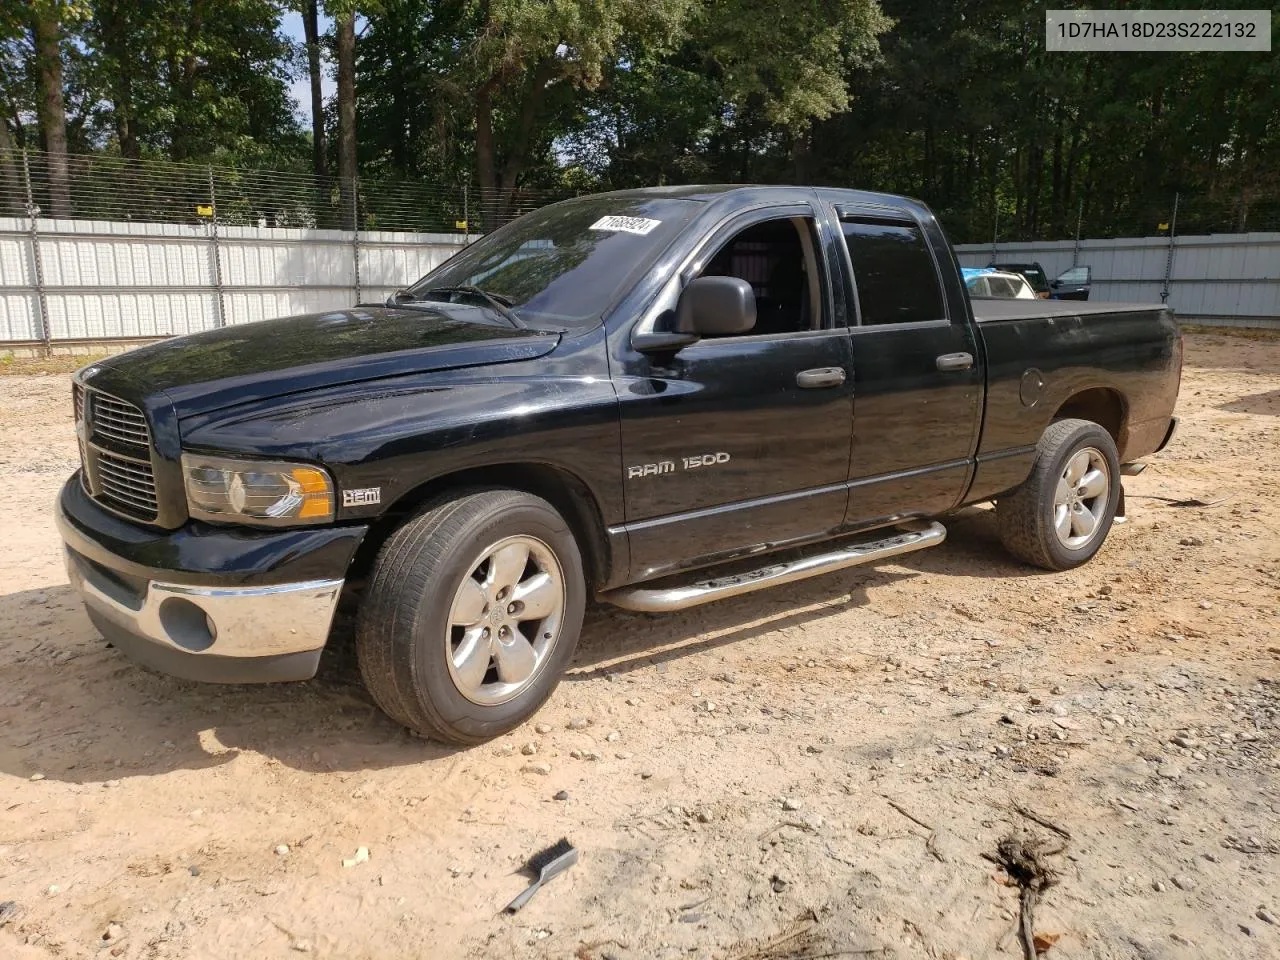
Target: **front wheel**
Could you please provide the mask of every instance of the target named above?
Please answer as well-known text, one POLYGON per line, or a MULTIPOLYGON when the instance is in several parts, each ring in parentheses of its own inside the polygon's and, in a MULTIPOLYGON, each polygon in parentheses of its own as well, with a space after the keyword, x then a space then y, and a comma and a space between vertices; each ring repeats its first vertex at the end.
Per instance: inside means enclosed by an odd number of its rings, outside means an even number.
POLYGON ((381 550, 357 620, 357 653, 364 682, 384 712, 417 732, 448 743, 473 744, 507 732, 531 716, 551 694, 575 651, 587 595, 578 544, 563 518, 545 500, 514 490, 486 490, 463 494, 433 504, 394 533, 381 550))
POLYGON ((1051 570, 1066 570, 1087 562, 1099 550, 1113 523, 1121 494, 1119 461, 1114 441, 1106 429, 1088 420, 1068 419, 1052 423, 1041 436, 1031 474, 1012 495, 1000 498, 996 510, 1001 539, 1007 550, 1022 561, 1051 570))

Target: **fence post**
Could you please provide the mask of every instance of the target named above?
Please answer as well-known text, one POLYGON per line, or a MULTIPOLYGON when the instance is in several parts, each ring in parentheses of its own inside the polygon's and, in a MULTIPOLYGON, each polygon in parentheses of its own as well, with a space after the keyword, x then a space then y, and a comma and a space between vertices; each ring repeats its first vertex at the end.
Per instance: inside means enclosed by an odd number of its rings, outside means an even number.
POLYGON ((353 256, 355 305, 361 301, 362 293, 360 265, 359 224, 359 184, 358 177, 353 177, 351 187, 351 209, 353 237, 353 256))
POLYGON ((1078 205, 1077 222, 1074 241, 1072 267, 1078 266, 1078 257, 1080 245, 1080 241, 1082 220, 1083 196, 1079 200, 1078 205))
POLYGON ((465 226, 464 231, 464 246, 469 245, 470 224, 469 211, 469 185, 464 183, 463 194, 464 192, 464 216, 463 218, 465 226))
POLYGON ((22 161, 27 213, 29 221, 29 230, 32 253, 34 281, 36 296, 36 317, 37 331, 41 342, 42 352, 45 357, 51 356, 51 339, 41 251, 37 220, 40 211, 34 200, 29 167, 27 149, 22 149, 22 161))
POLYGON ((998 221, 999 213, 998 203, 994 205, 993 216, 993 234, 991 250, 991 263, 994 265, 999 258, 998 253, 998 221))
POLYGON ((215 294, 215 327, 222 327, 226 325, 225 301, 222 275, 218 229, 218 217, 215 184, 212 166, 208 164, 207 171, 210 205, 212 213, 210 220, 211 251, 213 263, 213 275, 215 294))
POLYGON ((1167 303, 1170 292, 1170 284, 1175 254, 1176 226, 1176 221, 1180 197, 1180 193, 1175 193, 1175 200, 1169 230, 1169 242, 1167 252, 1163 286, 1161 297, 1162 303, 1167 303))

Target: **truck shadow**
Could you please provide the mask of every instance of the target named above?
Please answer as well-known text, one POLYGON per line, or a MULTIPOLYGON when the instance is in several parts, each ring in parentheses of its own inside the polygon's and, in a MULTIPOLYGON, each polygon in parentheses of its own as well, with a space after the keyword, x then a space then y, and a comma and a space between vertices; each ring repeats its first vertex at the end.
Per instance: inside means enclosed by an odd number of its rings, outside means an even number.
POLYGON ((668 614, 633 613, 600 603, 589 607, 579 648, 566 679, 577 682, 648 667, 733 644, 869 603, 868 592, 922 576, 1001 578, 1042 575, 1047 573, 1015 562, 1003 551, 996 529, 994 511, 988 507, 971 507, 945 518, 949 539, 940 547, 901 556, 886 564, 855 567, 782 586, 668 614))
MULTIPOLYGON (((360 684, 348 619, 337 623, 317 678, 307 683, 237 686, 198 684, 148 672, 109 647, 90 624, 74 591, 65 585, 0 595, 0 662, 4 662, 4 683, 0 687, 0 773, 25 778, 38 773, 53 781, 92 783, 220 766, 247 750, 303 772, 359 771, 438 761, 459 751, 416 738, 380 712, 360 684)), ((566 679, 577 682, 666 662, 867 604, 869 591, 923 575, 1001 577, 1034 573, 1002 557, 988 517, 967 512, 948 523, 957 534, 942 547, 897 559, 891 569, 857 568, 667 616, 639 615, 597 605, 589 610, 582 645, 566 679)))
POLYGON ((1217 409, 1255 415, 1261 415, 1280 416, 1280 389, 1240 397, 1219 405, 1217 409))

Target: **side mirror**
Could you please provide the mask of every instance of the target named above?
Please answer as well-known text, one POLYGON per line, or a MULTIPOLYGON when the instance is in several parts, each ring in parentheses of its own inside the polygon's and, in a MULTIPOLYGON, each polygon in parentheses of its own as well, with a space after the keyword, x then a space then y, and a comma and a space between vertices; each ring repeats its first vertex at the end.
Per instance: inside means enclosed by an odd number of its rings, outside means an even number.
POLYGON ((1062 284, 1061 279, 1054 279, 1050 284, 1051 287, 1055 289, 1059 288, 1062 284))
POLYGON ((416 298, 406 289, 402 288, 394 292, 388 299, 386 303, 387 306, 394 307, 404 303, 411 302, 416 298))
POLYGON ((694 279, 682 291, 676 309, 676 330, 680 333, 702 336, 726 336, 746 333, 754 327, 756 320, 756 303, 753 289, 749 283, 736 277, 708 276, 694 279))

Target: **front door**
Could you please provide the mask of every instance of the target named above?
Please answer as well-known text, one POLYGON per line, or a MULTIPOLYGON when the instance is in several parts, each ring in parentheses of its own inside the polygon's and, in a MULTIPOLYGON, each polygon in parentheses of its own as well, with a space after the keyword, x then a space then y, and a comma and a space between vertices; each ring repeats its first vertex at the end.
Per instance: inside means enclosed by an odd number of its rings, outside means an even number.
POLYGON ((841 208, 840 224, 851 263, 859 323, 851 328, 855 386, 854 419, 847 525, 854 527, 881 524, 900 517, 935 515, 958 503, 967 485, 981 417, 982 381, 981 360, 967 312, 953 299, 950 310, 940 280, 940 265, 921 224, 905 210, 899 216, 841 208))
POLYGON ((616 383, 620 400, 626 512, 633 580, 827 534, 840 526, 845 511, 853 385, 848 329, 835 326, 829 278, 823 265, 812 207, 799 205, 744 214, 716 232, 693 262, 707 265, 682 279, 705 275, 736 276, 751 283, 757 299, 757 326, 747 335, 704 338, 673 355, 633 355, 616 383))
POLYGON ((1074 266, 1059 276, 1051 285, 1053 292, 1051 298, 1061 300, 1088 300, 1091 287, 1091 266, 1074 266))

